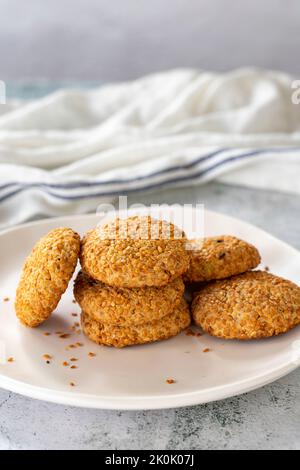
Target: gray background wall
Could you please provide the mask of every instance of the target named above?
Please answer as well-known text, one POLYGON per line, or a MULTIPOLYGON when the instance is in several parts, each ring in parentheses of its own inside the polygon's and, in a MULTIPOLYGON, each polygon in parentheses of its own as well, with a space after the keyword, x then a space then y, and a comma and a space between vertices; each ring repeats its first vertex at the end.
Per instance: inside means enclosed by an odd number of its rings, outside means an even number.
POLYGON ((182 66, 192 66, 221 71, 244 65, 253 65, 285 70, 300 75, 300 0, 115 0, 0 0, 0 79, 36 78, 41 77, 53 79, 130 79, 153 71, 182 66))

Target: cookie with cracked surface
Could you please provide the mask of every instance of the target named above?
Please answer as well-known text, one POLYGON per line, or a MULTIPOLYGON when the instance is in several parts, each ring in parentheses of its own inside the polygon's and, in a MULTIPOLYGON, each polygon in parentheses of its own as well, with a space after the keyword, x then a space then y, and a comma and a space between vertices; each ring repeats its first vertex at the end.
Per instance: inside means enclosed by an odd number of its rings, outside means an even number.
POLYGON ((151 321, 158 320, 171 313, 180 302, 184 292, 184 284, 181 277, 175 279, 165 286, 160 287, 126 288, 119 288, 110 286, 99 281, 94 280, 81 271, 75 280, 74 289, 74 294, 75 298, 82 310, 92 318, 103 323, 108 323, 116 325, 137 325, 151 321))
POLYGON ((224 236, 209 237, 188 242, 188 246, 190 249, 190 266, 184 277, 185 282, 196 282, 213 280, 225 278, 242 273, 255 268, 261 261, 259 252, 254 246, 233 236, 223 235, 224 236))
POLYGON ((83 240, 80 260, 83 271, 91 277, 112 286, 129 288, 151 286, 164 286, 187 271, 189 264, 189 254, 186 249, 186 239, 183 232, 174 225, 165 221, 153 219, 148 216, 135 216, 124 220, 118 219, 94 229, 87 233, 83 240))
POLYGON ((159 320, 138 325, 126 326, 111 325, 99 322, 83 312, 81 318, 83 331, 91 340, 99 344, 121 348, 127 346, 143 344, 167 339, 175 336, 185 329, 190 325, 190 314, 188 305, 184 299, 182 300, 172 313, 159 320))
POLYGON ((199 291, 192 303, 192 315, 195 323, 210 335, 226 339, 237 339, 246 340, 270 337, 286 332, 300 323, 300 288, 292 282, 263 271, 252 271, 223 280, 212 282, 199 291))
POLYGON ((76 267, 80 250, 80 236, 75 232, 68 228, 58 228, 50 232, 38 241, 25 263, 17 290, 16 294, 15 307, 16 315, 23 324, 30 327, 36 327, 47 319, 56 307, 62 295, 65 291, 76 267))

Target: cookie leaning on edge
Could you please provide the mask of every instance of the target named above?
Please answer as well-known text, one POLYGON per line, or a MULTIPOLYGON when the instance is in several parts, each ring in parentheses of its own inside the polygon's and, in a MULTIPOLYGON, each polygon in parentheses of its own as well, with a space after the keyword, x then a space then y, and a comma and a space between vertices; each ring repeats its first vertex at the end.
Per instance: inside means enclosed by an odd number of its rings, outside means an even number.
POLYGON ((183 279, 188 282, 196 282, 213 280, 225 278, 242 273, 257 267, 261 260, 258 250, 252 245, 244 241, 232 236, 224 236, 210 237, 202 239, 189 241, 190 253, 191 259, 189 268, 183 279))
POLYGON ((189 264, 189 253, 185 250, 186 239, 182 231, 172 224, 165 221, 155 220, 148 216, 135 216, 127 219, 117 219, 112 222, 94 229, 87 233, 83 240, 80 260, 83 271, 93 278, 115 287, 127 287, 164 286, 187 271, 189 264))
POLYGON ((133 289, 111 287, 99 281, 95 281, 82 272, 80 272, 75 280, 74 289, 74 295, 76 300, 84 312, 94 319, 101 322, 117 325, 135 325, 157 320, 171 313, 180 302, 184 292, 184 284, 181 277, 175 279, 165 286, 157 287, 131 288, 133 289))
POLYGON ((135 345, 153 342, 170 338, 178 334, 190 325, 190 314, 187 302, 183 298, 181 302, 176 308, 174 312, 156 321, 145 323, 141 325, 125 326, 118 326, 101 323, 93 319, 83 311, 82 313, 81 320, 84 333, 94 342, 108 346, 114 346, 120 348, 135 345))
POLYGON ((38 241, 25 263, 16 293, 15 308, 16 313, 20 321, 25 325, 31 327, 37 326, 48 318, 56 307, 62 295, 65 291, 76 267, 80 250, 80 238, 78 234, 69 228, 58 228, 50 232, 38 241))
POLYGON ((198 292, 192 303, 192 315, 196 324, 211 335, 226 339, 239 339, 244 340, 268 337, 284 333, 300 323, 300 287, 289 281, 266 272, 258 271, 252 271, 231 278, 210 283, 198 292))

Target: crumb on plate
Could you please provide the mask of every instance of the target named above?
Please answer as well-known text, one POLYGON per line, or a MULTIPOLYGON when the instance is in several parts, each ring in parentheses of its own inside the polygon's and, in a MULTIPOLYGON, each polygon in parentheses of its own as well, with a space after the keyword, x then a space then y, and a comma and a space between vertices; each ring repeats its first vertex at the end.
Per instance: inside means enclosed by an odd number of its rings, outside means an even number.
POLYGON ((185 333, 187 336, 194 336, 197 334, 190 328, 188 328, 185 333))
POLYGON ((43 357, 43 358, 48 360, 52 359, 52 356, 48 354, 44 354, 43 357))

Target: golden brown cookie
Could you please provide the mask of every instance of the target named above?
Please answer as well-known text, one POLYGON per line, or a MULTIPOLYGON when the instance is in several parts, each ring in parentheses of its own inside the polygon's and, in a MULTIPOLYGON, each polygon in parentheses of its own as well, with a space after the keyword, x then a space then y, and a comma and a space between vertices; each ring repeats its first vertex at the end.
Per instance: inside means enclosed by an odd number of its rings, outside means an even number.
POLYGON ((292 282, 263 271, 252 271, 223 280, 212 282, 199 291, 192 304, 192 313, 195 323, 211 335, 226 339, 240 339, 244 340, 268 337, 286 332, 300 323, 300 288, 292 282))
POLYGON ((174 311, 175 307, 179 304, 184 292, 184 284, 181 277, 175 279, 165 286, 157 287, 131 288, 133 289, 112 287, 105 284, 100 281, 96 281, 80 271, 75 281, 74 290, 74 295, 76 300, 84 312, 92 318, 103 323, 108 323, 116 325, 135 325, 145 323, 151 321, 158 320, 174 311))
POLYGON ((188 246, 193 249, 190 250, 191 257, 190 266, 184 277, 184 281, 191 282, 207 281, 226 278, 238 274, 242 273, 255 268, 260 262, 260 256, 258 250, 252 245, 244 241, 232 236, 224 236, 211 237, 190 241, 188 246))
POLYGON ((141 217, 135 216, 124 220, 117 219, 112 222, 90 231, 83 239, 80 261, 83 269, 89 276, 112 286, 121 287, 128 287, 163 286, 180 276, 189 268, 189 254, 185 248, 186 240, 182 231, 168 222, 152 219, 148 216, 141 217))
POLYGON ((31 327, 35 327, 47 319, 56 307, 62 295, 65 291, 72 276, 76 266, 80 250, 80 239, 79 235, 69 228, 58 228, 50 232, 39 241, 35 246, 26 261, 23 270, 16 294, 15 307, 16 313, 20 321, 25 325, 31 327))
POLYGON ((110 325, 93 320, 90 316, 83 312, 81 318, 83 331, 91 340, 99 344, 121 348, 126 346, 142 344, 167 339, 178 334, 190 325, 190 314, 188 306, 183 298, 181 302, 172 313, 159 320, 142 324, 143 325, 124 326, 110 325))

